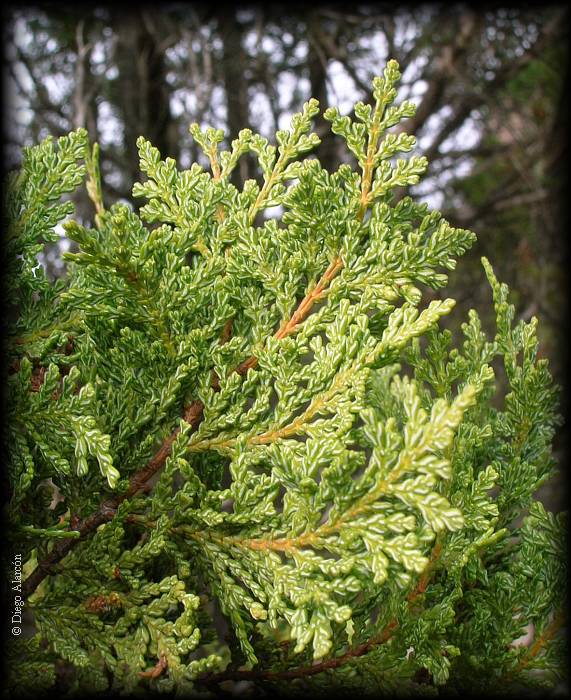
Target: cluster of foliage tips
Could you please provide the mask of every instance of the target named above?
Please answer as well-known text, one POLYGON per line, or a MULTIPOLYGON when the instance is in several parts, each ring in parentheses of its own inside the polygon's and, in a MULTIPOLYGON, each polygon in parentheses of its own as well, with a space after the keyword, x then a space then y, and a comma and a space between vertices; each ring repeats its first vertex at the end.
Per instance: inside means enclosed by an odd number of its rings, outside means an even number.
POLYGON ((553 516, 532 496, 555 471, 550 445, 560 419, 547 362, 537 357, 536 320, 517 322, 506 289, 483 259, 496 313, 496 328, 485 332, 475 310, 459 327, 457 343, 438 323, 455 305, 440 292, 457 260, 475 241, 474 233, 452 227, 436 212, 394 192, 416 183, 428 164, 423 157, 397 158, 416 144, 398 125, 415 112, 411 102, 395 103, 399 66, 392 60, 373 84, 373 103, 355 105, 355 120, 329 108, 324 115, 355 157, 331 174, 309 153, 320 141, 310 130, 319 105, 311 99, 276 136, 277 146, 246 129, 223 151, 223 132, 192 125, 190 132, 205 154, 204 164, 182 171, 142 137, 138 143, 144 182, 135 184, 132 196, 146 199, 138 214, 123 202, 107 209, 102 201, 97 146, 91 147, 84 129, 25 150, 22 169, 10 176, 6 192, 8 296, 16 315, 8 341, 8 424, 4 436, 9 454, 9 579, 16 555, 22 561, 22 596, 29 629, 7 644, 9 693, 24 694, 54 687, 63 693, 172 691, 185 695, 216 693, 234 680, 273 692, 424 693, 485 691, 559 682, 562 675, 565 589, 564 515, 553 516), (66 255, 67 277, 50 282, 37 260, 46 242, 57 240, 59 224, 80 248, 66 255), (96 211, 92 228, 74 221, 70 194, 85 182, 96 211), (238 189, 230 177, 242 155, 257 156, 262 176, 238 189), (530 644, 513 643, 531 629, 530 644))

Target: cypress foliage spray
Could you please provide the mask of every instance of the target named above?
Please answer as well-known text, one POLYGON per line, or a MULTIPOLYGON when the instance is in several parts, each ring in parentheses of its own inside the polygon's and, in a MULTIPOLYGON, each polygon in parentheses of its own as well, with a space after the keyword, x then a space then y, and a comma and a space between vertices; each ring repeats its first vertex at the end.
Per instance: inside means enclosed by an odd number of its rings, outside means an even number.
POLYGON ((133 186, 133 196, 145 201, 138 215, 124 202, 107 208, 102 200, 97 145, 91 146, 83 129, 25 150, 22 169, 10 176, 7 188, 8 301, 18 312, 9 337, 8 415, 10 552, 21 558, 20 598, 35 631, 9 639, 8 691, 16 695, 54 688, 71 693, 175 691, 183 695, 217 694, 224 681, 248 681, 254 690, 285 694, 327 692, 407 694, 501 690, 556 682, 562 675, 565 579, 564 516, 548 513, 532 495, 554 472, 551 441, 560 419, 546 360, 537 358, 536 320, 515 322, 507 290, 483 259, 498 323, 486 334, 474 310, 461 326, 459 344, 438 323, 455 305, 445 295, 426 303, 427 291, 445 288, 448 272, 476 240, 472 232, 452 227, 438 212, 393 192, 417 183, 428 166, 425 157, 400 157, 414 148, 414 136, 391 129, 415 113, 411 102, 395 103, 399 66, 392 60, 373 84, 373 104, 356 104, 353 119, 329 108, 324 115, 355 159, 331 174, 310 153, 320 142, 311 129, 319 104, 311 99, 272 143, 246 129, 223 151, 221 130, 189 128, 211 165, 181 170, 142 137, 138 142, 143 183, 133 186), (60 223, 80 252, 66 254, 67 276, 51 283, 37 257, 60 223), (69 195, 85 183, 95 207, 93 227, 75 222, 69 195), (258 158, 260 177, 237 189, 229 176, 247 152, 258 158), (534 640, 526 647, 513 642, 531 628, 534 640))

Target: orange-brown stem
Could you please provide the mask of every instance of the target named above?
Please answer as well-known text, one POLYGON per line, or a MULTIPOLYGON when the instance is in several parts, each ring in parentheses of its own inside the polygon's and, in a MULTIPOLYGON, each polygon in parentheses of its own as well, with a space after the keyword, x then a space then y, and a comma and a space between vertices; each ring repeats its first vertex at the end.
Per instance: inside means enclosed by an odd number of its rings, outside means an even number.
POLYGON ((529 648, 526 654, 521 660, 516 668, 516 672, 519 672, 529 665, 533 660, 543 649, 547 642, 551 640, 565 623, 565 614, 560 610, 555 615, 552 621, 547 626, 543 632, 534 642, 529 648))
MULTIPOLYGON (((332 261, 319 281, 312 291, 308 293, 300 303, 296 310, 287 322, 283 323, 274 335, 277 340, 282 339, 291 334, 305 319, 308 315, 316 301, 322 298, 324 292, 330 283, 343 267, 343 262, 339 256, 332 261)), ((255 367, 259 361, 254 355, 237 367, 235 371, 241 375, 245 375, 249 369, 255 367)))
POLYGON ((168 665, 167 658, 162 654, 154 667, 148 670, 143 672, 139 672, 139 676, 143 678, 149 678, 153 679, 159 677, 167 669, 168 665))

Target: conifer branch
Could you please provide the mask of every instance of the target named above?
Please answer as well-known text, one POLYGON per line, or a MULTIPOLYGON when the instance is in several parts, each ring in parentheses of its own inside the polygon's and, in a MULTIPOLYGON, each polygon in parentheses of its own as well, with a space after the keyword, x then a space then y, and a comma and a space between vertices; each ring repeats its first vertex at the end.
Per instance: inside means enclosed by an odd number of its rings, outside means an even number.
MULTIPOLYGON (((79 524, 80 537, 67 542, 76 542, 110 518, 109 514, 113 512, 123 500, 137 493, 145 485, 147 481, 163 467, 171 451, 172 444, 176 438, 180 429, 176 428, 165 440, 157 452, 145 467, 131 477, 127 493, 109 500, 104 501, 97 512, 79 524)), ((338 256, 331 263, 313 290, 306 295, 290 318, 275 334, 275 339, 281 339, 294 332, 297 327, 308 315, 315 302, 321 298, 328 285, 343 267, 342 259, 338 256)), ((377 107, 375 115, 375 125, 370 136, 361 194, 361 202, 357 218, 362 221, 368 205, 368 195, 371 185, 373 163, 379 135, 378 123, 382 115, 382 108, 377 107)), ((31 594, 59 561, 71 550, 73 546, 59 547, 57 551, 52 551, 23 584, 27 595, 31 594)), ((266 181, 250 212, 250 220, 255 216, 287 162, 288 152, 285 148, 280 155, 270 176, 266 181)), ((100 187, 97 157, 99 153, 95 149, 88 165, 91 179, 90 193, 96 205, 98 216, 103 210, 100 194, 100 187)), ((196 428, 202 420, 204 405, 199 399, 190 404, 185 413, 185 421, 196 428)), ((215 144, 207 152, 211 162, 214 179, 219 180, 221 175, 215 144)), ((253 356, 238 366, 235 370, 238 374, 243 375, 257 364, 257 358, 253 356)), ((213 374, 213 388, 219 388, 219 379, 213 374)))
POLYGON ((415 112, 412 102, 395 103, 400 70, 393 60, 373 83, 374 105, 358 103, 351 118, 330 107, 324 116, 357 159, 357 171, 348 164, 329 174, 314 160, 299 160, 320 141, 310 130, 319 105, 311 99, 276 138, 277 147, 245 128, 227 151, 218 152, 223 132, 191 125, 191 133, 210 160, 211 174, 196 164, 182 171, 142 137, 137 141, 145 180, 132 191, 148 200, 138 213, 122 203, 103 210, 96 148, 86 154, 87 134, 83 130, 27 150, 21 173, 10 180, 8 203, 11 300, 24 310, 10 350, 8 388, 14 401, 9 428, 10 536, 26 555, 13 562, 15 571, 32 571, 19 590, 32 610, 37 631, 13 666, 36 686, 37 669, 66 663, 73 688, 93 684, 126 692, 150 681, 181 694, 200 684, 215 690, 225 680, 275 683, 327 673, 333 684, 338 669, 388 643, 366 660, 385 671, 354 679, 362 686, 415 682, 429 672, 436 689, 487 688, 489 677, 526 681, 526 668, 555 676, 563 616, 548 612, 562 609, 565 573, 561 548, 564 515, 548 514, 532 494, 552 473, 550 446, 558 421, 556 395, 544 360, 539 359, 536 320, 520 321, 487 260, 482 260, 493 294, 497 334, 488 337, 475 310, 461 327, 465 341, 454 348, 453 335, 437 326, 455 303, 449 298, 422 305, 424 287, 438 289, 476 238, 409 198, 394 200, 393 193, 419 181, 426 159, 397 157, 415 147, 414 136, 390 129, 415 112), (67 222, 68 235, 80 244, 66 284, 51 285, 37 265, 37 253, 73 208, 64 198, 86 179, 97 213, 94 229, 67 222), (258 157, 264 185, 249 180, 240 192, 226 179, 248 150, 258 157), (211 654, 207 644, 218 634, 205 603, 216 599, 241 651, 219 639, 221 652, 211 654), (523 654, 506 643, 520 624, 530 621, 543 632, 523 654), (508 387, 504 407, 494 400, 495 360, 502 362, 508 387), (261 209, 280 205, 283 225, 272 218, 254 225, 261 209), (93 495, 85 485, 108 494, 90 515, 93 495), (294 656, 311 650, 314 661, 295 664, 294 656), (64 339, 77 318, 81 332, 64 339), (54 583, 32 594, 49 575, 54 583), (173 431, 174 413, 185 405, 173 431), (232 670, 246 661, 253 670, 232 670))
POLYGON ((229 680, 238 681, 264 681, 275 682, 291 680, 317 675, 339 667, 366 654, 375 647, 384 644, 392 637, 398 626, 397 621, 393 619, 379 636, 365 642, 339 656, 308 666, 299 667, 282 671, 246 670, 231 670, 212 674, 199 679, 200 683, 207 685, 216 684, 229 680))
MULTIPOLYGON (((79 523, 76 528, 80 535, 54 547, 23 583, 23 594, 27 599, 44 579, 53 571, 55 566, 70 552, 78 542, 85 539, 88 535, 113 516, 121 502, 139 492, 154 475, 163 468, 171 452, 172 445, 180 431, 178 426, 171 434, 167 436, 156 453, 144 467, 131 476, 127 493, 104 500, 96 512, 79 523)), ((314 290, 304 298, 288 322, 275 334, 275 338, 282 338, 293 331, 305 319, 313 304, 340 268, 339 264, 332 263, 314 290)), ((202 423, 204 406, 203 401, 195 400, 185 409, 184 420, 195 429, 202 423)), ((249 369, 257 365, 257 358, 252 356, 234 370, 239 374, 246 374, 249 369)), ((230 337, 230 320, 223 329, 223 342, 230 337)), ((219 378, 213 373, 212 385, 215 389, 219 388, 219 378)))
MULTIPOLYGON (((336 657, 308 666, 299 667, 282 671, 253 670, 247 671, 231 670, 210 674, 201 678, 200 682, 206 685, 217 684, 228 680, 239 681, 284 681, 316 675, 339 667, 357 658, 366 654, 376 647, 386 643, 393 637, 399 626, 397 618, 392 618, 380 634, 336 657)), ((442 550, 441 544, 437 543, 433 549, 431 556, 430 563, 420 578, 416 587, 409 593, 407 598, 409 605, 426 592, 434 562, 438 559, 442 550)))

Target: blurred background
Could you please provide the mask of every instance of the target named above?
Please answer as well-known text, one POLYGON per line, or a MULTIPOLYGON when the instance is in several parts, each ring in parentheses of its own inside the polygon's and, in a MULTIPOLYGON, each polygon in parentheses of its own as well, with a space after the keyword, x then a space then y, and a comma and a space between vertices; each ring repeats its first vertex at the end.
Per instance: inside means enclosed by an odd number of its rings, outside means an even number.
MULTIPOLYGON (((500 280, 509 283, 520 319, 540 318, 541 350, 559 383, 564 381, 567 327, 567 145, 568 13, 564 5, 473 8, 464 4, 428 4, 410 8, 392 3, 270 4, 220 4, 195 2, 137 6, 66 4, 17 5, 4 13, 5 169, 18 167, 21 146, 34 144, 49 134, 60 136, 81 125, 101 145, 105 204, 130 199, 132 184, 139 179, 136 138, 143 134, 166 156, 176 158, 183 169, 201 158, 187 130, 191 122, 223 128, 227 144, 246 125, 272 139, 276 129, 287 127, 290 117, 311 96, 318 98, 323 110, 333 104, 349 115, 356 100, 370 101, 372 77, 381 73, 388 58, 397 58, 404 73, 398 99, 410 99, 418 105, 417 113, 402 127, 418 136, 417 153, 429 157, 429 175, 409 194, 438 208, 452 224, 476 231, 479 243, 461 261, 444 293, 459 301, 449 323, 456 327, 472 306, 478 310, 489 329, 493 329, 491 294, 480 263, 481 255, 489 257, 500 280)), ((315 128, 323 141, 317 153, 324 167, 331 169, 351 160, 340 139, 330 135, 326 121, 319 119, 315 128)), ((46 251, 44 263, 53 277, 64 273, 60 255, 71 243, 64 239, 46 251)), ((558 481, 542 495, 556 511, 565 505, 558 481)), ((94 217, 89 200, 82 193, 76 197, 78 217, 87 223, 94 217)), ((253 162, 244 159, 235 184, 257 175, 253 162)), ((564 469, 564 434, 562 430, 555 449, 564 469)))

